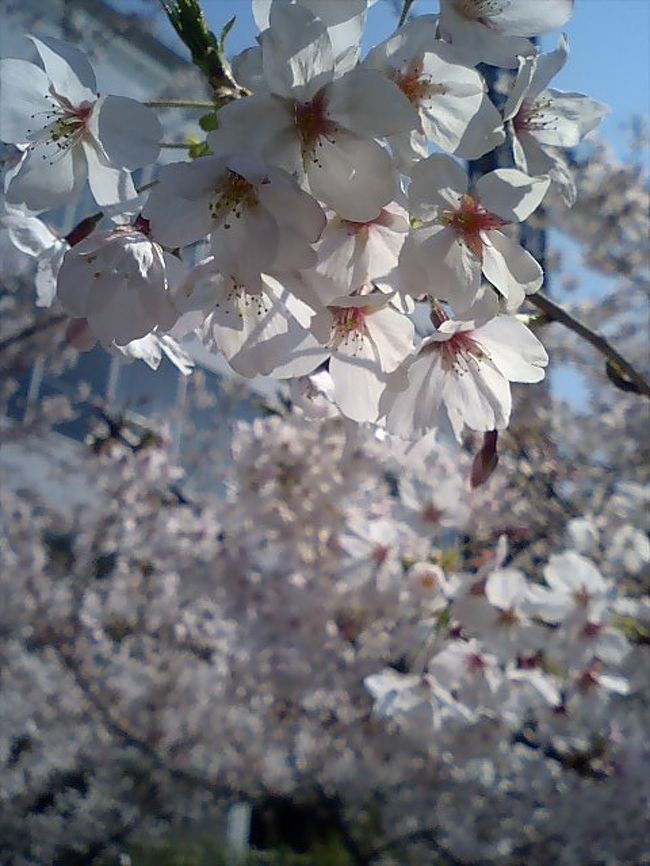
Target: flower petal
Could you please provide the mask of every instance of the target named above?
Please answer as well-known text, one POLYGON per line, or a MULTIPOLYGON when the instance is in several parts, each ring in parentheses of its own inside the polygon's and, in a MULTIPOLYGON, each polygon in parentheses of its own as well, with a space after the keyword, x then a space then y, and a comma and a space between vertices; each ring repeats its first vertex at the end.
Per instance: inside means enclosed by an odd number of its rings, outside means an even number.
POLYGON ((118 96, 107 96, 100 99, 93 115, 96 119, 97 136, 113 166, 120 168, 135 169, 155 162, 160 152, 160 143, 162 135, 162 127, 155 112, 135 100, 118 96))
POLYGON ((550 177, 530 177, 519 170, 506 168, 496 170, 482 176, 476 184, 476 191, 483 206, 489 211, 497 215, 507 222, 517 222, 525 220, 539 205, 543 199, 550 184, 550 177))

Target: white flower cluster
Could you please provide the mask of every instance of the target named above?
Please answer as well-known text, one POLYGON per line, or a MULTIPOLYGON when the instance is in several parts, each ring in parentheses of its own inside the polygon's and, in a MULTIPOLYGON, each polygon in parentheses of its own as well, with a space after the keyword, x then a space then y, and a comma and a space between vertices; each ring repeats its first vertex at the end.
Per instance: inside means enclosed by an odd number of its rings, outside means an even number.
MULTIPOLYGON (((526 576, 509 562, 505 540, 482 548, 482 563, 464 560, 462 537, 471 538, 474 504, 454 456, 434 440, 407 446, 400 440, 379 440, 336 417, 313 422, 292 414, 242 425, 235 436, 224 498, 187 499, 180 493, 178 473, 155 447, 126 455, 116 447, 61 468, 69 491, 83 478, 84 501, 72 511, 48 505, 32 493, 3 488, 0 727, 0 856, 16 866, 61 862, 160 832, 162 826, 201 821, 218 798, 258 801, 266 795, 306 798, 317 789, 342 802, 355 828, 373 811, 378 827, 371 840, 375 863, 429 863, 443 849, 458 862, 531 863, 642 862, 648 795, 648 725, 647 599, 622 596, 627 564, 615 555, 600 570, 583 555, 585 527, 569 525, 569 545, 526 576)), ((644 517, 633 505, 640 491, 619 490, 618 501, 592 520, 603 534, 617 514, 640 532, 644 517)))
POLYGON ((448 422, 458 438, 465 427, 485 432, 506 427, 511 413, 510 382, 539 382, 548 360, 544 348, 516 315, 526 296, 542 287, 543 269, 513 238, 511 229, 537 210, 553 180, 570 200, 575 196, 567 167, 556 149, 574 146, 596 126, 607 110, 587 97, 547 88, 568 55, 565 38, 556 51, 540 56, 530 38, 562 26, 571 16, 573 0, 441 0, 440 16, 415 17, 362 58, 360 48, 368 2, 326 3, 253 0, 259 42, 233 61, 241 97, 219 107, 217 127, 206 135, 210 155, 164 166, 146 198, 137 200, 129 172, 157 159, 161 126, 152 110, 124 97, 96 95, 93 73, 80 51, 51 39, 33 39, 41 65, 10 59, 0 61, 0 138, 19 147, 22 161, 5 176, 9 217, 1 218, 20 249, 46 254, 57 290, 39 288, 39 304, 55 298, 69 315, 84 321, 83 342, 128 348, 134 341, 170 342, 194 332, 244 376, 301 377, 327 366, 333 403, 346 418, 382 425, 408 439, 448 422), (97 203, 123 215, 121 224, 95 231, 63 252, 59 240, 44 245, 42 229, 17 224, 14 207, 42 212, 75 199, 87 180, 97 203), (485 62, 517 71, 502 111, 497 110, 475 65, 485 62), (461 161, 482 156, 508 141, 515 168, 497 168, 476 180, 468 178, 461 161), (207 242, 210 256, 192 269, 182 262, 185 248, 207 242), (416 341, 414 319, 424 309, 430 332, 416 341))

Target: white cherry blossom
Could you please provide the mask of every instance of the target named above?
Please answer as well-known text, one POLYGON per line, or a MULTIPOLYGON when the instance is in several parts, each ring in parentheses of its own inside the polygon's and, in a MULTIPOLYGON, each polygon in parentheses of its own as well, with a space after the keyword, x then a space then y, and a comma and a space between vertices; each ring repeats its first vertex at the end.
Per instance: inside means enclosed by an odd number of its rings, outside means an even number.
POLYGON ((165 331, 171 329, 178 319, 178 313, 171 300, 171 290, 182 278, 184 271, 181 262, 149 237, 146 222, 142 221, 138 226, 120 226, 110 230, 96 232, 67 251, 58 274, 57 297, 66 312, 74 317, 86 319, 91 330, 104 345, 110 346, 113 342, 123 345, 147 335, 155 328, 165 331))
POLYGON ((446 151, 468 158, 475 158, 493 149, 505 140, 500 116, 487 95, 485 83, 477 71, 462 64, 454 48, 436 39, 438 21, 434 16, 420 16, 411 20, 387 40, 371 50, 362 65, 382 72, 399 87, 412 107, 414 115, 415 146, 408 155, 408 145, 413 139, 413 133, 389 138, 391 146, 407 165, 427 154, 427 141, 446 151))
POLYGON ((471 190, 466 172, 453 158, 443 155, 433 155, 414 165, 409 193, 410 214, 421 222, 401 249, 400 264, 405 290, 414 295, 429 293, 448 302, 456 312, 463 313, 475 302, 480 293, 482 276, 489 280, 507 300, 509 310, 515 309, 524 301, 525 294, 537 291, 542 286, 543 272, 536 260, 515 241, 501 230, 508 224, 525 220, 540 204, 550 184, 549 177, 530 177, 515 169, 497 169, 480 177, 471 190))
POLYGON ((253 159, 234 156, 199 158, 190 163, 175 163, 162 168, 159 184, 153 188, 142 214, 150 220, 153 234, 161 243, 171 247, 186 246, 209 235, 215 268, 253 290, 259 290, 262 273, 308 268, 316 263, 316 255, 311 245, 319 239, 327 218, 318 203, 298 186, 294 179, 281 169, 270 167, 253 159))
POLYGON ((390 381, 381 406, 388 430, 402 437, 412 439, 423 435, 447 417, 456 437, 459 441, 464 425, 481 432, 506 428, 511 410, 510 382, 537 382, 543 379, 548 357, 541 343, 523 323, 511 315, 494 315, 494 303, 486 298, 463 318, 448 320, 442 311, 438 312, 438 327, 433 335, 423 340, 416 353, 390 381))
POLYGON ((16 59, 0 59, 0 86, 4 94, 0 106, 0 140, 26 146, 26 156, 7 188, 7 201, 24 204, 33 211, 48 210, 67 203, 78 195, 87 179, 94 199, 101 207, 134 199, 136 195, 129 171, 151 163, 158 157, 161 127, 154 111, 131 99, 117 96, 99 96, 96 92, 95 76, 84 54, 76 48, 54 39, 31 37, 43 66, 16 59))
POLYGON ((516 167, 530 175, 548 174, 559 186, 567 204, 574 204, 576 195, 575 185, 565 161, 553 148, 574 148, 587 135, 594 130, 609 112, 608 107, 583 94, 548 89, 549 82, 565 65, 569 52, 566 38, 562 37, 558 48, 554 52, 536 57, 521 58, 517 76, 503 110, 503 115, 510 133, 513 156, 516 167))
POLYGON ((253 151, 270 163, 306 178, 312 194, 346 219, 365 222, 375 218, 383 207, 395 198, 397 182, 389 153, 374 139, 410 130, 414 122, 412 110, 398 87, 375 70, 356 68, 337 78, 331 41, 324 23, 300 5, 276 3, 271 6, 270 27, 261 34, 262 69, 268 92, 258 89, 254 95, 234 102, 220 109, 219 128, 207 137, 214 153, 253 151))
POLYGON ((561 27, 568 21, 573 12, 574 0, 499 0, 440 0, 440 31, 443 38, 451 42, 469 65, 480 63, 509 68, 517 68, 518 56, 530 56, 536 53, 535 45, 527 37, 537 36, 561 27))

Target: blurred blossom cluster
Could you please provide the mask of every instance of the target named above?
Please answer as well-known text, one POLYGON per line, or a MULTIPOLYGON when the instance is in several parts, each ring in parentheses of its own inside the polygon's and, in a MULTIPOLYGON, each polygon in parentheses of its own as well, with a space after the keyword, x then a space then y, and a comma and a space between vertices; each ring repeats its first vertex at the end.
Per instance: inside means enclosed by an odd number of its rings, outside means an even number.
POLYGON ((35 865, 94 848, 110 851, 121 841, 210 815, 216 802, 257 801, 270 794, 307 802, 316 790, 339 803, 353 828, 371 812, 381 822, 374 838, 377 863, 424 862, 439 846, 463 863, 482 857, 501 864, 518 854, 530 863, 577 863, 605 855, 614 862, 634 862, 642 852, 647 809, 647 633, 650 608, 640 582, 650 560, 643 509, 650 488, 625 478, 599 512, 572 520, 552 538, 545 559, 523 571, 508 544, 508 499, 491 511, 503 530, 488 543, 479 540, 485 493, 470 493, 465 477, 468 461, 431 436, 410 447, 330 417, 314 421, 297 412, 239 425, 223 476, 225 496, 188 499, 178 491, 182 477, 159 446, 133 451, 108 440, 97 455, 57 468, 63 478, 74 473, 93 494, 66 510, 27 490, 3 490, 2 727, 2 849, 5 862, 35 865))

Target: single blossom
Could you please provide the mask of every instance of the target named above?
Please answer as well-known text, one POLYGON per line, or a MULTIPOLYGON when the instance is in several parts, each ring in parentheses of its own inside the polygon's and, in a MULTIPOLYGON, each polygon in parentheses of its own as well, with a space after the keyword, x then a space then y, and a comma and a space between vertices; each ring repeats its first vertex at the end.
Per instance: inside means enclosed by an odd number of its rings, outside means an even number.
POLYGON ((67 251, 58 274, 57 297, 66 312, 76 318, 86 319, 91 330, 104 345, 109 346, 113 343, 123 345, 144 337, 156 328, 163 332, 171 329, 178 319, 178 313, 171 300, 171 290, 183 276, 184 268, 176 257, 164 251, 159 244, 150 239, 145 220, 137 226, 120 226, 110 230, 96 232, 67 251))
POLYGON ((133 99, 111 95, 102 97, 97 94, 94 73, 85 55, 76 48, 54 39, 30 37, 38 52, 43 67, 18 59, 0 59, 0 86, 3 96, 0 102, 0 139, 26 147, 26 153, 19 169, 8 184, 7 201, 23 204, 33 211, 48 210, 68 203, 79 195, 87 179, 94 199, 101 206, 123 203, 136 197, 130 171, 154 162, 160 151, 161 126, 154 112, 133 99))
POLYGON ((538 36, 563 26, 573 14, 574 0, 440 0, 440 32, 443 38, 452 43, 466 63, 473 65, 480 63, 509 68, 517 68, 519 56, 530 56, 536 54, 536 48, 528 37, 538 36))
POLYGON ((488 296, 463 318, 448 320, 441 310, 435 315, 438 326, 433 335, 423 340, 414 357, 410 358, 390 381, 381 403, 381 414, 386 416, 386 425, 389 431, 408 439, 419 437, 447 419, 458 441, 465 426, 480 432, 506 428, 511 410, 510 382, 537 382, 543 379, 548 357, 541 343, 523 323, 513 316, 495 314, 495 306, 488 296))
POLYGON ((575 184, 566 162, 554 148, 571 148, 577 146, 582 139, 596 128, 609 111, 608 107, 580 93, 564 92, 548 88, 549 81, 565 66, 569 51, 567 40, 563 35, 557 50, 538 57, 521 58, 517 76, 502 113, 509 130, 515 166, 530 175, 548 174, 559 187, 567 204, 574 204, 576 196, 575 184))
POLYGON ((220 110, 219 128, 207 137, 213 152, 255 152, 271 165, 277 165, 307 181, 311 193, 345 219, 363 222, 374 219, 383 207, 396 197, 397 179, 389 154, 375 139, 409 130, 413 124, 413 112, 398 87, 376 71, 357 67, 338 77, 331 40, 325 24, 300 4, 274 3, 271 8, 270 27, 261 34, 262 71, 267 91, 258 88, 252 96, 231 103, 220 110))
POLYGON ((363 64, 367 68, 379 70, 397 85, 412 107, 414 131, 389 138, 390 146, 407 166, 428 153, 428 143, 434 144, 444 151, 468 158, 475 158, 493 149, 504 141, 503 125, 498 112, 487 95, 485 82, 476 70, 463 64, 454 47, 436 39, 438 22, 435 16, 419 16, 400 28, 397 33, 370 51, 363 64))
POLYGON ((448 302, 456 312, 463 313, 475 302, 480 292, 482 275, 507 299, 509 310, 516 309, 524 300, 525 294, 537 291, 542 285, 543 271, 534 258, 502 230, 506 225, 524 220, 540 205, 550 183, 549 177, 530 177, 515 169, 498 169, 482 176, 470 190, 467 172, 452 158, 444 155, 434 155, 421 161, 413 168, 409 196, 410 214, 422 223, 412 233, 402 249, 399 263, 405 290, 415 295, 430 293, 448 302))
MULTIPOLYGON (((180 337, 196 330, 207 349, 220 351, 233 369, 242 376, 249 377, 273 374, 277 376, 276 370, 289 356, 293 347, 307 336, 309 324, 313 311, 270 275, 263 275, 252 288, 231 276, 221 273, 214 257, 209 257, 194 268, 174 293, 174 303, 181 316, 173 331, 174 336, 180 337)), ((306 366, 310 372, 313 367, 309 361, 306 366)))
POLYGON ((327 218, 318 203, 297 185, 293 178, 281 169, 270 167, 256 160, 233 156, 200 158, 188 163, 175 163, 162 167, 159 183, 152 190, 142 214, 150 221, 153 234, 162 243, 170 247, 185 246, 209 236, 215 268, 254 291, 260 289, 262 273, 273 273, 310 267, 316 262, 316 255, 311 245, 319 239, 327 218))

